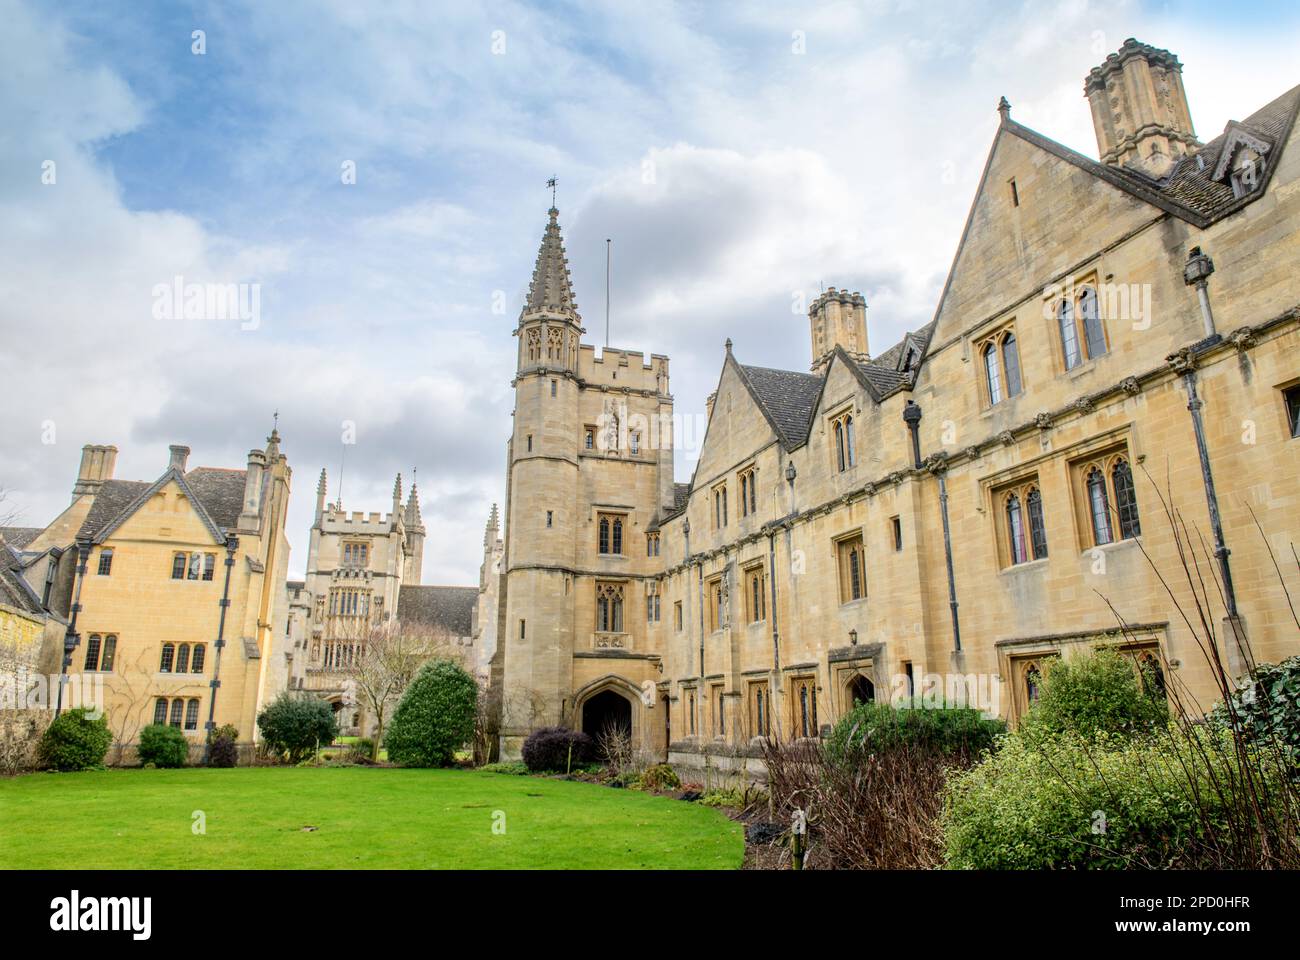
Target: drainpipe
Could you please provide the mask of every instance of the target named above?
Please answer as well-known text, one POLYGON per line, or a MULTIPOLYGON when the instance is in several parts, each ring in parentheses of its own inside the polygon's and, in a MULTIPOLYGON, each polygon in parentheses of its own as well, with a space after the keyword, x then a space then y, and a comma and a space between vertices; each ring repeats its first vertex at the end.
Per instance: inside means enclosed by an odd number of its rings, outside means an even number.
POLYGON ((953 630, 954 652, 960 653, 962 649, 958 612, 958 602, 956 596, 953 558, 949 520, 948 497, 946 482, 947 460, 944 454, 934 454, 924 465, 938 479, 942 520, 949 601, 953 630))
POLYGON ((1208 279, 1215 269, 1212 259, 1203 253, 1200 247, 1192 247, 1183 272, 1185 283, 1196 288, 1199 303, 1201 310, 1206 339, 1216 341, 1220 338, 1217 333, 1208 295, 1208 279))
POLYGON ((1235 625, 1238 618, 1236 598, 1229 562, 1230 550, 1226 547, 1215 486, 1210 463, 1201 414, 1203 403, 1197 392, 1196 376, 1194 370, 1188 369, 1183 378, 1189 396, 1188 409, 1191 414, 1214 543, 1214 555, 1218 562, 1223 583, 1227 613, 1235 625))
POLYGON ((219 678, 221 654, 225 644, 224 633, 227 611, 230 605, 229 592, 235 552, 238 546, 238 536, 228 535, 226 541, 225 573, 222 599, 219 604, 220 611, 218 635, 214 645, 215 649, 212 680, 210 681, 209 716, 205 726, 207 733, 203 764, 208 764, 210 757, 212 734, 214 728, 215 704, 216 696, 221 684, 219 678))
POLYGON ((923 465, 920 452, 919 437, 919 424, 922 418, 922 409, 910 398, 906 403, 903 413, 903 418, 908 427, 910 433, 913 456, 913 464, 915 469, 921 469, 923 465))
POLYGON ((61 713, 68 671, 71 666, 73 650, 79 645, 80 639, 76 629, 77 618, 81 608, 80 599, 82 586, 87 570, 91 545, 89 541, 77 540, 78 564, 74 569, 74 577, 76 582, 73 602, 70 611, 70 618, 65 634, 56 701, 56 717, 61 713))
POLYGON ((1217 497, 1208 452, 1201 413, 1203 403, 1198 394, 1193 354, 1221 339, 1216 330, 1208 293, 1208 280, 1215 270, 1212 259, 1198 247, 1192 247, 1183 273, 1185 284, 1195 287, 1207 338, 1189 350, 1183 378, 1188 393, 1188 409, 1191 414, 1215 547, 1214 555, 1218 561, 1224 588, 1226 610, 1235 627, 1239 618, 1229 560, 1230 552, 1225 543, 1217 497))
POLYGON ((779 632, 777 618, 777 579, 775 561, 775 530, 770 530, 768 534, 769 558, 769 572, 771 603, 771 613, 770 617, 774 660, 774 668, 778 676, 781 668, 780 659, 779 632))

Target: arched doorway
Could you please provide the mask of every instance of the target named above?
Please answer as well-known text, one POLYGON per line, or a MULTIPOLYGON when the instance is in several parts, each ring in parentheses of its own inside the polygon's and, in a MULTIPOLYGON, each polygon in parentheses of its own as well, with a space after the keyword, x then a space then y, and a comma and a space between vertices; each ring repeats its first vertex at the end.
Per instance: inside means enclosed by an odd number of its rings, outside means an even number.
POLYGON ((875 701, 874 685, 870 679, 864 675, 858 674, 851 679, 847 687, 848 701, 850 709, 861 703, 870 703, 875 701))
POLYGON ((632 730, 632 703, 625 697, 610 688, 593 695, 584 701, 582 707, 582 731, 598 742, 601 736, 613 728, 618 728, 630 737, 632 730))

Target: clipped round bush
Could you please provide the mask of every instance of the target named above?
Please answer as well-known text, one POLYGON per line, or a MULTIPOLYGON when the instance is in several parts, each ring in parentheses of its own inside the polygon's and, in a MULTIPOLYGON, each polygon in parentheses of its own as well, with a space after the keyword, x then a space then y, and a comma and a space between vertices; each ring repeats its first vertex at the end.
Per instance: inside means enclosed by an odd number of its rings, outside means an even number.
POLYGON ((65 711, 55 718, 42 735, 38 749, 38 757, 42 765, 61 772, 84 770, 102 767, 104 758, 112 741, 112 735, 108 728, 105 716, 101 713, 96 717, 90 709, 82 707, 65 711))
POLYGON ((1232 715, 1236 715, 1236 725, 1248 741, 1258 744, 1262 749, 1280 749, 1288 758, 1292 767, 1300 765, 1300 655, 1288 658, 1277 664, 1258 664, 1252 676, 1244 679, 1231 699, 1231 712, 1225 703, 1216 704, 1209 715, 1212 720, 1228 729, 1234 725, 1232 715))
POLYGON ((568 772, 595 759, 597 751, 594 741, 587 734, 564 727, 545 727, 537 729, 527 737, 522 748, 522 758, 529 770, 568 772))
POLYGON ((1112 650, 1102 648, 1081 656, 1050 662, 1044 673, 1039 698, 1025 719, 1022 729, 1028 737, 1055 736, 1068 731, 1087 738, 1100 732, 1125 735, 1145 733, 1164 725, 1169 718, 1167 702, 1163 694, 1147 693, 1140 683, 1132 659, 1112 650))
POLYGON ((227 768, 236 766, 238 761, 238 728, 231 724, 226 724, 211 730, 209 737, 207 764, 212 767, 227 768))
POLYGON ((384 742, 390 762, 409 767, 442 767, 452 764, 456 750, 466 745, 474 734, 478 687, 473 677, 456 662, 448 659, 436 659, 425 664, 405 692, 385 733, 384 742))
POLYGON ((827 756, 832 759, 845 759, 897 749, 910 748, 921 752, 973 758, 983 751, 994 747, 999 737, 1006 732, 1005 722, 989 718, 974 708, 941 706, 927 707, 914 700, 915 706, 896 707, 876 702, 859 703, 837 723, 826 743, 827 756))
POLYGON ((305 696, 284 692, 258 714, 257 723, 267 750, 293 764, 313 756, 318 746, 330 744, 338 734, 337 721, 328 703, 313 696, 305 696))
POLYGON ((189 756, 189 744, 185 736, 179 728, 164 724, 153 724, 146 727, 141 731, 137 752, 141 764, 162 768, 172 768, 185 766, 189 756))

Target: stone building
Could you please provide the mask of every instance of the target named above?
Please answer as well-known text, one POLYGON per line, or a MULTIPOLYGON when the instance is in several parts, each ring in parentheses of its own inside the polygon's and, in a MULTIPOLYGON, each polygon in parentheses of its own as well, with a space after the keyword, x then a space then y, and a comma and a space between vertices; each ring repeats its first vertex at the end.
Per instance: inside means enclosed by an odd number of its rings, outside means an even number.
MULTIPOLYGON (((1207 708, 1217 695, 1210 668, 1183 616, 1193 601, 1164 504, 1170 504, 1192 535, 1203 577, 1218 576, 1224 599, 1211 587, 1216 642, 1231 671, 1300 652, 1300 640, 1269 551, 1285 559, 1300 534, 1300 156, 1295 123, 1300 87, 1277 96, 1202 145, 1195 137, 1176 56, 1130 39, 1085 79, 1102 161, 1079 154, 1014 121, 1007 101, 932 321, 881 353, 871 353, 864 297, 831 288, 810 306, 811 373, 747 366, 728 341, 698 463, 689 485, 674 484, 667 357, 586 346, 553 208, 519 324, 514 425, 508 449, 505 545, 493 673, 503 690, 502 755, 515 756, 530 729, 557 722, 594 731, 611 722, 626 726, 644 748, 688 767, 711 745, 746 745, 755 735, 814 736, 858 701, 939 691, 1015 721, 1033 700, 1044 660, 1105 644, 1151 664, 1150 679, 1207 708)), ((1300 594, 1295 568, 1282 563, 1287 589, 1300 594)))
POLYGON ((233 724, 246 744, 255 739, 255 714, 277 684, 270 670, 272 646, 287 613, 282 597, 289 546, 283 530, 292 475, 274 430, 263 449, 251 449, 245 469, 188 467, 189 447, 172 445, 166 469, 152 482, 115 479, 116 447, 86 445, 69 506, 47 526, 28 537, 18 553, 26 582, 48 616, 64 620, 50 670, 66 667, 64 687, 73 684, 99 698, 119 747, 131 747, 143 727, 156 721, 182 728, 197 753, 209 725, 233 724))
POLYGON ((285 583, 287 618, 282 659, 288 688, 313 692, 331 703, 345 732, 370 732, 372 721, 366 717, 364 705, 349 680, 372 632, 400 626, 441 635, 465 660, 472 661, 475 609, 480 593, 475 587, 421 585, 425 533, 416 483, 403 505, 401 475, 395 479, 391 509, 386 513, 345 511, 341 499, 327 504, 327 473, 322 469, 318 485, 315 517, 309 536, 305 580, 285 583))

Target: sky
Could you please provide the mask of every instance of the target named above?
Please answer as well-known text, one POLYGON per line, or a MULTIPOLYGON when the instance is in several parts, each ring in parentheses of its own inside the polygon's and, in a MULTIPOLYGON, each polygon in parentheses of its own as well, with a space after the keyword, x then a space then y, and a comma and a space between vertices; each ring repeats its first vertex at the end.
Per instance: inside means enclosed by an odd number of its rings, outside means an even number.
MULTIPOLYGON (((504 499, 505 446, 511 427, 514 328, 546 221, 551 177, 588 342, 604 342, 606 237, 611 239, 611 345, 669 355, 677 413, 701 416, 731 337, 740 362, 802 370, 811 362, 806 305, 827 285, 863 292, 873 353, 931 319, 997 125, 996 102, 1005 94, 1016 120, 1094 158, 1097 147, 1081 85, 1086 72, 1131 36, 1178 54, 1197 134, 1205 141, 1299 82, 1300 6, 1288 3, 993 2, 687 3, 627 2, 63 2, 0 1, 0 513, 42 527, 68 504, 83 443, 116 444, 118 478, 153 480, 167 468, 169 443, 190 445, 190 465, 241 467, 277 421, 294 480, 288 524, 291 575, 302 576, 320 469, 347 510, 388 511, 395 474, 417 475, 427 535, 424 582, 476 584, 489 505, 504 499), (244 285, 256 315, 171 309, 161 291, 183 283, 244 285)), ((698 450, 677 451, 676 478, 688 481, 698 450)))

